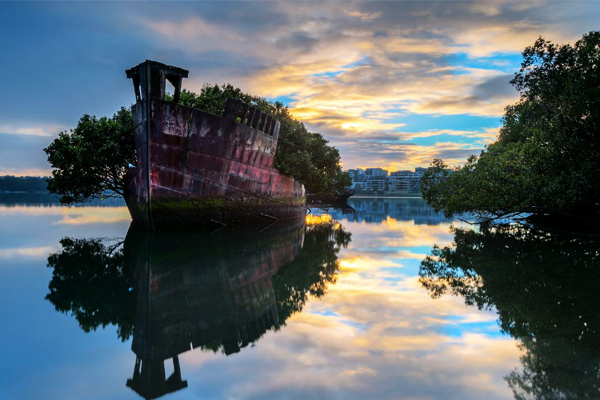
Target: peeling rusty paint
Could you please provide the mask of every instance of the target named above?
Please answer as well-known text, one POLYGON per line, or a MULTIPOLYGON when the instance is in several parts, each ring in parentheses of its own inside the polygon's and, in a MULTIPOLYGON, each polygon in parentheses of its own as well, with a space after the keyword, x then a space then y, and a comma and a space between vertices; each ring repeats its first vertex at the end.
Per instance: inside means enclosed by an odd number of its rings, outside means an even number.
POLYGON ((241 101, 228 99, 223 117, 164 100, 165 79, 173 84, 178 99, 181 88, 181 79, 187 77, 188 71, 151 61, 147 61, 127 71, 127 76, 133 79, 137 102, 133 107, 136 146, 138 157, 137 167, 129 172, 126 201, 134 222, 151 229, 159 229, 214 224, 236 225, 261 221, 303 218, 306 198, 303 185, 272 168, 281 124, 276 119, 241 101))

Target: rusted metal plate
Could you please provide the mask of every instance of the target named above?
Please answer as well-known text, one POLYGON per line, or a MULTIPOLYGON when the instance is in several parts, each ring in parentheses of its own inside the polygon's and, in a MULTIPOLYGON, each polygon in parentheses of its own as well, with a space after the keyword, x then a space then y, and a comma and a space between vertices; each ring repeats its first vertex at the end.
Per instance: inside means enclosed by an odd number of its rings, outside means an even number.
POLYGON ((164 79, 171 77, 179 86, 174 88, 179 93, 184 70, 148 61, 128 71, 128 76, 140 83, 140 97, 133 109, 138 166, 128 174, 127 203, 134 220, 151 229, 196 225, 213 222, 217 217, 220 224, 252 223, 267 216, 276 219, 295 218, 305 213, 305 194, 303 186, 291 178, 282 175, 272 167, 280 126, 279 122, 256 108, 236 100, 227 102, 224 117, 219 116, 164 100, 164 79))

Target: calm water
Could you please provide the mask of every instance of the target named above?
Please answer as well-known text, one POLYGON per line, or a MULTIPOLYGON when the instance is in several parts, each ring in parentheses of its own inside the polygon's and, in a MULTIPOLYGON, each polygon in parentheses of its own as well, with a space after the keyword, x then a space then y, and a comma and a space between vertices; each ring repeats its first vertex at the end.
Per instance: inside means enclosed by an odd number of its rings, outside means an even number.
POLYGON ((0 391, 1 399, 135 399, 140 397, 174 399, 442 399, 599 398, 598 273, 600 248, 597 240, 513 228, 473 231, 470 225, 448 220, 432 212, 421 199, 351 199, 352 210, 314 210, 305 225, 207 233, 151 234, 131 228, 127 209, 118 205, 64 208, 45 202, 9 199, 0 198, 0 319, 2 323, 0 391))

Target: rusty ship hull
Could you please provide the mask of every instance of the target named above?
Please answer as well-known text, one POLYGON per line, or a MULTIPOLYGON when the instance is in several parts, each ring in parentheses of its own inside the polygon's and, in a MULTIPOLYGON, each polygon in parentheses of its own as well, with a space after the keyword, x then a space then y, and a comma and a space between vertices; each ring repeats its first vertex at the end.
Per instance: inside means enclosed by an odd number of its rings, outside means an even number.
POLYGON ((278 221, 303 219, 306 212, 306 194, 302 184, 278 172, 273 166, 279 131, 279 122, 257 109, 238 100, 228 100, 223 117, 178 104, 182 78, 187 77, 187 71, 151 61, 147 61, 127 71, 127 75, 133 80, 137 103, 132 108, 138 164, 127 173, 126 202, 134 222, 148 229, 155 230, 194 226, 215 226, 274 223, 278 221), (165 100, 165 81, 172 83, 175 91, 172 101, 165 100))

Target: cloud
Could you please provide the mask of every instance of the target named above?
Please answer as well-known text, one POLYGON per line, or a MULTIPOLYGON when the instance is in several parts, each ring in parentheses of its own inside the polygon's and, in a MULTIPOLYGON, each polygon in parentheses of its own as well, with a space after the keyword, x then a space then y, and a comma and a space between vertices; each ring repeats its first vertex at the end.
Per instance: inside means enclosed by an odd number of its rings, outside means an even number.
MULTIPOLYGON (((198 44, 188 40, 205 36, 212 39, 199 44, 204 51, 212 46, 238 54, 240 68, 228 70, 242 86, 253 93, 273 98, 284 96, 293 99, 291 113, 312 128, 331 136, 333 144, 341 147, 345 166, 364 164, 367 156, 371 165, 383 162, 388 164, 427 165, 431 155, 444 154, 457 162, 471 151, 464 142, 470 142, 476 153, 494 136, 487 132, 456 134, 454 144, 402 145, 372 148, 373 152, 352 152, 349 147, 362 145, 361 139, 377 136, 397 134, 400 128, 412 129, 401 120, 408 115, 422 115, 424 120, 439 115, 467 115, 485 117, 501 117, 506 106, 519 98, 509 83, 511 64, 502 59, 501 54, 518 54, 541 34, 560 41, 576 39, 571 24, 555 18, 555 12, 564 6, 537 2, 526 5, 509 1, 487 2, 476 1, 457 4, 453 2, 391 3, 366 2, 353 4, 353 8, 340 12, 338 3, 276 3, 269 9, 260 9, 265 15, 274 14, 273 23, 250 29, 240 20, 240 13, 225 12, 226 24, 215 26, 200 16, 191 16, 181 21, 160 20, 146 23, 153 31, 173 40, 173 45, 182 46, 181 40, 195 52, 198 44), (480 68, 451 62, 456 55, 464 55, 471 60, 495 57, 480 68), (392 162, 390 154, 400 156, 392 162)), ((425 137, 423 130, 412 137, 425 137)))
POLYGON ((67 128, 63 126, 54 124, 32 125, 28 124, 18 125, 0 124, 0 134, 28 135, 47 137, 51 137, 55 136, 60 132, 66 130, 67 128))
POLYGON ((351 165, 356 165, 362 168, 367 167, 382 166, 390 171, 394 171, 400 169, 409 169, 420 166, 426 166, 435 158, 440 158, 445 160, 447 164, 452 165, 462 164, 469 155, 479 155, 484 146, 476 144, 449 142, 435 142, 430 145, 419 145, 411 143, 389 143, 371 142, 363 140, 359 140, 357 144, 335 142, 343 152, 345 156, 344 161, 351 165), (361 162, 364 158, 365 153, 371 155, 366 163, 361 162))
POLYGON ((45 258, 55 249, 50 246, 45 246, 43 247, 31 247, 9 248, 0 249, 0 259, 27 258, 45 258))
POLYGON ((319 40, 311 37, 309 33, 301 31, 297 31, 283 37, 277 38, 275 41, 276 46, 280 49, 284 49, 293 48, 296 52, 300 52, 304 53, 312 51, 319 42, 319 40))
POLYGON ((361 375, 377 375, 377 372, 371 368, 367 367, 360 366, 356 368, 343 371, 342 375, 350 376, 361 375))
POLYGON ((497 128, 487 128, 480 130, 465 130, 443 129, 434 129, 417 132, 407 132, 403 131, 388 135, 389 136, 383 135, 378 138, 383 142, 391 141, 406 141, 421 138, 433 137, 446 135, 451 136, 456 136, 464 138, 476 138, 486 140, 488 144, 492 142, 496 139, 499 132, 499 127, 497 128))
POLYGON ((351 11, 346 11, 346 14, 352 17, 358 18, 363 21, 371 21, 380 17, 381 16, 381 12, 371 12, 351 11))
POLYGON ((153 21, 145 19, 140 20, 141 24, 165 36, 179 40, 183 38, 195 40, 216 39, 227 41, 245 41, 244 37, 236 33, 236 32, 221 25, 208 22, 197 16, 186 18, 183 22, 157 21, 153 21))
MULTIPOLYGON (((321 131, 335 144, 343 145, 342 156, 347 167, 368 164, 381 157, 376 153, 350 151, 352 147, 361 146, 360 139, 406 132, 425 132, 437 126, 435 118, 441 116, 472 116, 481 118, 481 131, 489 117, 498 118, 517 96, 507 81, 517 68, 520 52, 540 35, 558 43, 573 42, 585 32, 597 28, 596 16, 600 10, 598 2, 521 2, 500 0, 459 2, 443 1, 411 2, 245 2, 171 3, 165 8, 151 3, 140 9, 131 3, 106 5, 82 4, 70 9, 57 6, 38 11, 22 6, 11 9, 11 31, 18 32, 19 42, 6 41, 6 58, 15 61, 2 65, 4 76, 14 76, 7 91, 16 93, 0 105, 5 117, 25 119, 32 113, 21 104, 30 104, 39 123, 2 125, 0 132, 15 136, 50 137, 63 128, 42 121, 73 121, 84 112, 106 115, 132 99, 132 93, 122 74, 123 70, 146 58, 164 61, 190 70, 190 79, 183 82, 186 88, 199 91, 204 83, 231 83, 249 92, 272 98, 285 97, 295 115, 313 129, 321 131), (54 60, 39 74, 36 59, 54 60), (45 21, 38 28, 32 21, 45 21)), ((43 145, 37 144, 38 154, 24 152, 17 144, 5 142, 15 146, 17 155, 9 155, 3 169, 9 171, 42 169, 43 145), (17 157, 28 162, 13 162, 17 157)), ((457 150, 467 142, 482 145, 479 137, 452 135, 457 150)), ((471 124, 468 129, 463 126, 440 127, 456 131, 478 130, 471 124)), ((401 163, 409 149, 405 147, 397 152, 401 163)), ((386 157, 385 163, 396 162, 386 157)))

